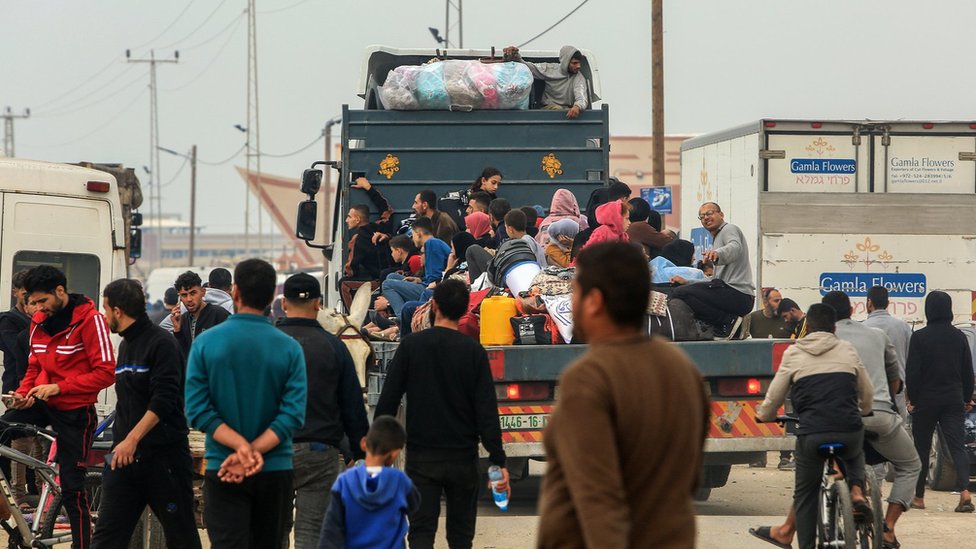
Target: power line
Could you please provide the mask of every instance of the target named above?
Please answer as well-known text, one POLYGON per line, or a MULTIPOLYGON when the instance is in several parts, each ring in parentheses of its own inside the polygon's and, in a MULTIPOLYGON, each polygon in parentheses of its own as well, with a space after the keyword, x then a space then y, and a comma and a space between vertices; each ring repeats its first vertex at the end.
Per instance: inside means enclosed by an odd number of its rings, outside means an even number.
POLYGON ((140 99, 142 99, 147 90, 143 89, 140 93, 135 96, 128 104, 121 109, 111 118, 107 120, 101 125, 97 127, 88 133, 68 141, 52 145, 38 146, 33 146, 33 148, 44 149, 51 149, 73 144, 84 140, 100 132, 116 121, 124 114, 130 110, 140 99))
POLYGON ((189 157, 185 155, 178 155, 183 157, 184 161, 170 180, 163 184, 159 185, 159 188, 164 188, 176 181, 176 180, 182 172, 185 167, 189 161, 189 157))
POLYGON ((193 4, 194 4, 195 0, 190 0, 180 13, 172 20, 168 26, 154 37, 141 44, 134 47, 133 49, 136 49, 151 45, 154 42, 166 34, 186 13, 193 4))
MULTIPOLYGON (((134 79, 122 85, 117 85, 115 90, 111 93, 103 97, 79 106, 76 103, 92 95, 94 91, 75 101, 73 108, 70 104, 63 106, 61 110, 42 112, 36 116, 41 117, 55 117, 76 112, 87 109, 92 106, 96 105, 114 97, 145 78, 149 71, 141 73, 134 79), (65 110, 64 107, 70 107, 65 110)), ((111 81, 107 84, 115 83, 111 81)))
POLYGON ((268 10, 257 11, 260 14, 271 14, 286 11, 294 8, 309 2, 313 0, 301 0, 297 2, 285 7, 268 10))
POLYGON ((545 30, 519 45, 516 47, 520 48, 534 41, 547 33, 563 22, 590 1, 588 0, 583 0, 581 3, 551 26, 546 29, 545 30))
POLYGON ((226 164, 230 162, 239 156, 241 152, 243 152, 247 146, 246 142, 236 151, 230 156, 220 161, 216 162, 211 162, 198 159, 199 163, 210 166, 218 166, 226 164))
MULTIPOLYGON (((166 91, 168 92, 181 90, 187 87, 209 72, 209 70, 220 57, 235 36, 236 30, 235 26, 235 32, 233 32, 228 35, 227 39, 214 56, 201 72, 188 81, 182 84, 172 88, 161 88, 161 91, 166 91)), ((243 18, 241 17, 237 19, 238 27, 243 20, 243 18)))
POLYGON ((273 154, 261 152, 258 155, 273 158, 284 158, 296 155, 301 153, 308 149, 323 139, 324 136, 320 134, 317 138, 307 145, 295 151, 289 153, 283 154, 273 154))
POLYGON ((176 46, 194 35, 207 24, 226 2, 228 0, 221 0, 219 4, 215 8, 199 25, 182 38, 169 44, 155 48, 158 49, 167 49, 176 46))
POLYGON ((242 10, 242 12, 218 32, 209 38, 191 46, 185 47, 181 47, 181 50, 188 51, 196 49, 210 43, 225 33, 229 29, 241 20, 243 19, 246 14, 246 10, 242 10))

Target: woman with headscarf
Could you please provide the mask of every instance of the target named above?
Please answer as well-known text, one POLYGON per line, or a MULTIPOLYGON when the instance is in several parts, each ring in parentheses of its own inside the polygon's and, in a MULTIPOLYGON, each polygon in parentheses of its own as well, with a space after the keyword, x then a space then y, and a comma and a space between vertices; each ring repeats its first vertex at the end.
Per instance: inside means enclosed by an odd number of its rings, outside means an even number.
POLYGON ((586 220, 581 216, 581 212, 576 198, 571 191, 564 189, 557 189, 554 194, 551 203, 549 214, 541 223, 539 227, 539 232, 536 239, 540 246, 546 247, 549 241, 548 231, 551 224, 564 219, 569 219, 575 222, 577 226, 580 230, 585 230, 588 226, 586 220))
POLYGON ((568 267, 571 261, 571 252, 573 240, 580 230, 579 224, 575 221, 567 218, 559 220, 548 226, 549 241, 545 248, 545 253, 548 264, 565 268, 568 267))
POLYGON ((629 215, 629 204, 621 201, 613 201, 597 207, 595 213, 597 221, 601 224, 597 229, 593 231, 583 248, 596 244, 606 242, 629 242, 627 231, 630 224, 629 215))
POLYGON ((465 217, 466 231, 475 239, 475 243, 484 247, 493 242, 490 234, 491 224, 489 215, 483 212, 473 212, 465 217))
POLYGON ((465 262, 466 253, 469 247, 476 244, 475 239, 469 232, 458 232, 452 239, 451 244, 451 252, 447 260, 443 279, 445 280, 451 275, 460 271, 461 264, 465 262))
POLYGON ((971 513, 975 510, 968 490, 970 470, 965 447, 965 416, 973 405, 974 376, 972 366, 972 355, 966 336, 952 325, 953 317, 951 297, 944 292, 934 291, 927 296, 925 303, 926 326, 911 336, 906 363, 907 408, 912 415, 912 430, 916 449, 921 460, 921 467, 911 508, 925 509, 924 494, 929 465, 930 450, 936 426, 941 426, 941 438, 948 448, 956 474, 956 489, 960 494, 960 500, 955 512, 971 513))

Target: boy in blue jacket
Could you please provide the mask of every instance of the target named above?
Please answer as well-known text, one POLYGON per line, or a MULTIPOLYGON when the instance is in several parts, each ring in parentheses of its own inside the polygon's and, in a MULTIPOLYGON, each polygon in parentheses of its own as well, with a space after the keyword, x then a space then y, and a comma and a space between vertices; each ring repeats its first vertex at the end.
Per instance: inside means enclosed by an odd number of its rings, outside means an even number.
POLYGON ((391 467, 405 445, 406 433, 399 421, 389 415, 375 420, 360 444, 366 453, 365 466, 359 465, 341 474, 332 487, 332 500, 324 520, 318 549, 395 549, 406 548, 405 537, 408 530, 407 515, 419 507, 420 495, 405 473, 391 467))

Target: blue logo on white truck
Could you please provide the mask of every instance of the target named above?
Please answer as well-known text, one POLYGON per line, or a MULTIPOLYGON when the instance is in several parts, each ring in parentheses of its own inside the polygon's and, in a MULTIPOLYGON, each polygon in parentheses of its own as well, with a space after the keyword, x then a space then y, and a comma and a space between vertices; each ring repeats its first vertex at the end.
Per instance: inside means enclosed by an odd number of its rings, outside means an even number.
POLYGON ((831 291, 843 291, 851 297, 866 297, 868 289, 874 286, 884 286, 888 291, 891 298, 925 298, 927 290, 927 283, 925 273, 874 273, 862 272, 832 273, 828 272, 820 274, 820 294, 825 295, 831 291))
POLYGON ((796 174, 800 173, 807 174, 854 174, 856 171, 856 160, 852 159, 802 158, 791 159, 790 166, 791 173, 796 174))

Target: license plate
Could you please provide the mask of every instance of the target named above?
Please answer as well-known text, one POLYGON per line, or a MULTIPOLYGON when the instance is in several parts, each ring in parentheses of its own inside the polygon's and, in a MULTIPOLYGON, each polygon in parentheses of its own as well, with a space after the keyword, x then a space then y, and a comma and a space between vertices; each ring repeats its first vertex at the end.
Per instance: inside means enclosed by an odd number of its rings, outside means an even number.
POLYGON ((499 415, 501 430, 507 430, 530 429, 541 429, 545 427, 549 419, 549 414, 524 414, 520 415, 499 415))

